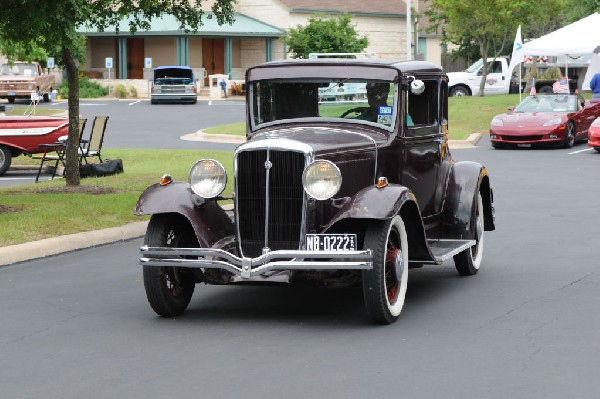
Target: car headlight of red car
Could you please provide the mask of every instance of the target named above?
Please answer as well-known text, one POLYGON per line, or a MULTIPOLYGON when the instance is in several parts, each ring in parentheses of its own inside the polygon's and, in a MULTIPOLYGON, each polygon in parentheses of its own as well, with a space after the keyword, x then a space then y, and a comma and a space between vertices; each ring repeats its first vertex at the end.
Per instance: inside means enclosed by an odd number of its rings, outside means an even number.
POLYGON ((562 119, 560 118, 554 118, 545 122, 544 122, 542 126, 553 126, 558 125, 562 123, 562 119))
POLYGON ((594 120, 591 125, 593 127, 600 127, 600 118, 598 118, 594 120))
POLYGON ((500 127, 504 125, 503 121, 501 119, 497 118, 493 118, 491 122, 491 126, 493 126, 500 127))

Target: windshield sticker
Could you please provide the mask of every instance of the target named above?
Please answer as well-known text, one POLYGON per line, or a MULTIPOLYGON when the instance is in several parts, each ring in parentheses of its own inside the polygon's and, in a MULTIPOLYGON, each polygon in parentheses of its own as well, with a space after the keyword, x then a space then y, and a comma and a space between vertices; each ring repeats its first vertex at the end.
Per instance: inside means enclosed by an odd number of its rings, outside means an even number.
POLYGON ((392 123, 393 106, 379 106, 378 109, 377 123, 386 125, 390 126, 392 123))

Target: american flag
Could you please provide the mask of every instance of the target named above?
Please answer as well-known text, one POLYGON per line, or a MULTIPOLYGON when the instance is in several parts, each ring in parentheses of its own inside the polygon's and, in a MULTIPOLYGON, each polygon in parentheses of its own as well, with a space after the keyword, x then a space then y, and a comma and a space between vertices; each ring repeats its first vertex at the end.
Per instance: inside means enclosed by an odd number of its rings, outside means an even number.
POLYGON ((565 76, 562 79, 555 81, 552 87, 553 87, 553 92, 556 93, 569 93, 569 89, 568 80, 565 76))

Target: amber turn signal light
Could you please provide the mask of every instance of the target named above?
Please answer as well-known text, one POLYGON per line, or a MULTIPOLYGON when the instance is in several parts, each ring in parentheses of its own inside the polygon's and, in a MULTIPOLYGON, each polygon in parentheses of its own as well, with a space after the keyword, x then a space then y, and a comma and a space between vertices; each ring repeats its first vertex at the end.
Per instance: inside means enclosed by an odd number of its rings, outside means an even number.
POLYGON ((160 180, 159 184, 162 186, 164 186, 170 184, 173 180, 171 175, 169 174, 164 174, 160 180))
POLYGON ((376 186, 378 188, 383 188, 387 186, 388 185, 388 181, 387 177, 379 177, 377 181, 376 186))

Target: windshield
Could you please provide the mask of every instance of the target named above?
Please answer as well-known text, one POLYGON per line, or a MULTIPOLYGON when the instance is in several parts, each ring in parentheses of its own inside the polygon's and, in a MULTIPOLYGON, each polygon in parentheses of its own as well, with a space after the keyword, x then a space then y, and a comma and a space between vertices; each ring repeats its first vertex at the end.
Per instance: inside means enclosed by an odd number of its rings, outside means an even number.
POLYGON ((3 64, 0 68, 0 75, 17 76, 27 76, 25 77, 33 76, 37 76, 37 69, 34 64, 24 63, 14 63, 13 65, 3 64))
POLYGON ((465 70, 467 71, 465 72, 474 73, 475 73, 481 68, 482 64, 482 59, 480 59, 465 70))
POLYGON ((395 106, 396 90, 396 85, 389 82, 369 80, 348 79, 297 79, 267 80, 252 82, 250 86, 250 95, 253 127, 258 127, 265 124, 274 124, 278 122, 311 118, 313 120, 317 118, 373 125, 390 130, 394 128, 396 112, 395 106))
POLYGON ((577 111, 578 105, 577 96, 571 95, 540 95, 536 96, 530 96, 524 99, 517 107, 514 112, 572 112, 577 111))

